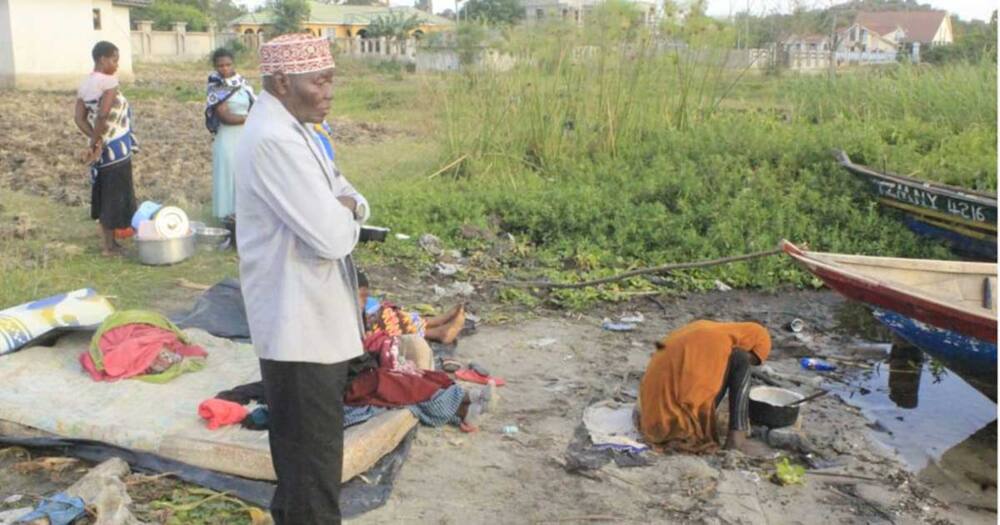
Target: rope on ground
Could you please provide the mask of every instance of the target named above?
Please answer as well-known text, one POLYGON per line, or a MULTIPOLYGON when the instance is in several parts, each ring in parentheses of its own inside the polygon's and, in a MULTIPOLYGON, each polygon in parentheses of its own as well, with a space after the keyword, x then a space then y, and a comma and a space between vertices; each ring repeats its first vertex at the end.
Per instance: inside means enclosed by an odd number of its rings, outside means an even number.
POLYGON ((575 283, 565 283, 542 281, 522 281, 494 280, 490 281, 506 286, 524 288, 563 289, 572 289, 596 286, 613 282, 640 275, 654 274, 686 269, 709 267, 777 255, 783 252, 781 248, 767 250, 742 255, 699 261, 667 264, 660 266, 637 269, 615 275, 610 277, 575 283))

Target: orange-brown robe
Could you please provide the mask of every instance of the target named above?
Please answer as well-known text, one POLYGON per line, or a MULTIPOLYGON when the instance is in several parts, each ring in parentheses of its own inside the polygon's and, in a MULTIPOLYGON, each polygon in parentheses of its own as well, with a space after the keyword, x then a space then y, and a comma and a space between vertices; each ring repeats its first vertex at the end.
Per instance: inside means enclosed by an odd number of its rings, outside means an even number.
POLYGON ((756 323, 723 323, 701 320, 691 323, 671 333, 656 345, 658 349, 651 358, 641 382, 639 401, 639 427, 648 443, 663 448, 692 452, 705 452, 713 450, 718 446, 715 416, 715 400, 723 386, 729 358, 733 349, 738 348, 753 353, 763 362, 769 356, 771 342, 767 329, 756 323))

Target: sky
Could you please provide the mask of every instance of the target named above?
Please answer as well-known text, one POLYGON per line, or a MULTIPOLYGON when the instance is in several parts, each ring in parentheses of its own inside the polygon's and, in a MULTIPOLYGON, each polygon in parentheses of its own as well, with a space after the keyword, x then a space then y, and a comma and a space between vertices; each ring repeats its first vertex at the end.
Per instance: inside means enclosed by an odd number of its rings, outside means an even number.
MULTIPOLYGON (((790 0, 709 0, 708 14, 715 16, 723 16, 746 10, 748 6, 751 12, 758 14, 776 12, 787 12, 794 2, 790 0)), ((921 3, 929 4, 937 8, 949 11, 964 20, 978 19, 988 20, 993 10, 997 9, 1000 0, 921 0, 921 3)), ((800 0, 807 5, 819 8, 828 6, 832 3, 841 3, 837 0, 800 0)), ((434 0, 434 10, 438 12, 453 6, 455 0, 434 0)), ((266 0, 235 0, 235 2, 251 8, 264 4, 266 0)), ((390 0, 392 5, 413 5, 415 1, 409 0, 390 0)))

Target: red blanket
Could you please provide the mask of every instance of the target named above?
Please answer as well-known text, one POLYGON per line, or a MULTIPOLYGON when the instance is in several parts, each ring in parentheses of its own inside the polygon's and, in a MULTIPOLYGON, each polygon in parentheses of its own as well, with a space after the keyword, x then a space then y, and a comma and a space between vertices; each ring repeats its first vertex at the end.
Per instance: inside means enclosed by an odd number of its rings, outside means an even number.
POLYGON ((99 341, 98 346, 103 355, 103 370, 98 370, 89 353, 83 353, 80 358, 81 364, 95 381, 112 381, 145 374, 163 349, 171 351, 183 357, 204 357, 208 355, 200 346, 183 344, 173 332, 146 324, 135 323, 121 326, 106 332, 99 341))
POLYGON ((345 404, 353 406, 371 405, 385 407, 396 407, 416 404, 430 399, 438 390, 451 386, 453 382, 446 373, 438 371, 422 370, 420 375, 404 374, 381 367, 363 372, 352 381, 345 393, 345 404))

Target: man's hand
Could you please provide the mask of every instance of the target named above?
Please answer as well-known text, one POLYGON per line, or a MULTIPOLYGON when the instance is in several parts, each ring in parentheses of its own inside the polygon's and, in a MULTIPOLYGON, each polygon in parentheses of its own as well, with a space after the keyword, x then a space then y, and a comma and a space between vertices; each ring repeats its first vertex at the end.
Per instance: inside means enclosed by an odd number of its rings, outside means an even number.
POLYGON ((354 214, 356 215, 357 206, 357 202, 353 198, 344 196, 341 196, 336 198, 342 205, 348 209, 354 214))

